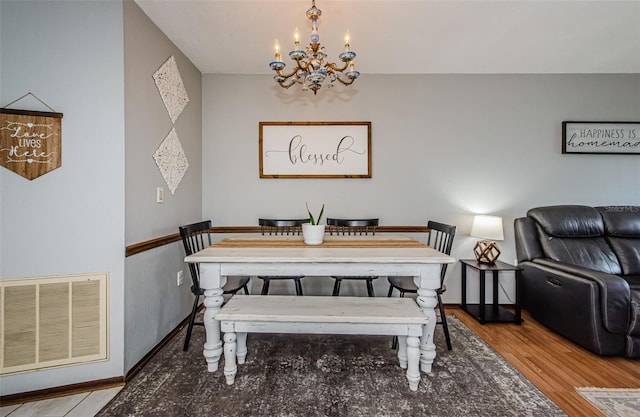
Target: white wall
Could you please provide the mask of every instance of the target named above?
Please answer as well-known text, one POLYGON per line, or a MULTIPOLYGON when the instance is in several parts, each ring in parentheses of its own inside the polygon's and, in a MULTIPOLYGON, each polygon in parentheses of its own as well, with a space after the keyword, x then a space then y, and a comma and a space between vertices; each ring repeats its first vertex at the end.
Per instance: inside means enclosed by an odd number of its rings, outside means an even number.
MULTIPOLYGON (((124 128, 123 23, 121 2, 45 1, 3 1, 0 6, 0 102, 4 105, 31 91, 63 115, 62 124, 62 167, 29 182, 5 168, 0 169, 1 200, 0 205, 0 279, 101 272, 109 273, 109 360, 100 362, 2 377, 2 395, 123 375, 124 187, 124 128)), ((49 111, 34 99, 24 99, 11 108, 49 111)))
MULTIPOLYGON (((505 230, 501 259, 511 263, 515 260, 513 220, 535 206, 558 204, 640 204, 640 155, 562 155, 561 150, 561 122, 567 120, 638 121, 640 117, 640 75, 416 75, 410 76, 364 75, 350 88, 338 86, 331 91, 321 90, 316 97, 309 93, 281 89, 267 76, 247 76, 206 74, 203 83, 203 215, 220 225, 253 225, 260 216, 305 216, 305 200, 315 207, 325 202, 327 216, 362 217, 378 216, 384 225, 423 225, 430 219, 455 224, 459 227, 452 254, 458 259, 473 258, 472 249, 476 239, 469 237, 473 212, 503 215, 505 230), (373 178, 369 179, 259 179, 258 122, 263 121, 339 121, 372 121, 373 178)), ((449 268, 445 303, 460 302, 460 267, 449 268)), ((477 284, 471 280, 469 292, 470 302, 477 298, 477 284)), ((389 288, 382 279, 375 289, 380 296, 389 288)), ((514 285, 507 279, 505 290, 512 298, 514 285)), ((311 291, 326 293, 326 286, 312 286, 311 291)))

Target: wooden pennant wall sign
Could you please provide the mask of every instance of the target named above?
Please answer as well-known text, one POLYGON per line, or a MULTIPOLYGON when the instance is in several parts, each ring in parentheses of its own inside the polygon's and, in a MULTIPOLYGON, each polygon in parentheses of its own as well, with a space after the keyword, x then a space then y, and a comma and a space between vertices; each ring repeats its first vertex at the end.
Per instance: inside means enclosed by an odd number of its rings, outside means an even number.
POLYGON ((61 127, 62 113, 19 110, 0 108, 0 165, 27 179, 32 180, 61 166, 61 127))

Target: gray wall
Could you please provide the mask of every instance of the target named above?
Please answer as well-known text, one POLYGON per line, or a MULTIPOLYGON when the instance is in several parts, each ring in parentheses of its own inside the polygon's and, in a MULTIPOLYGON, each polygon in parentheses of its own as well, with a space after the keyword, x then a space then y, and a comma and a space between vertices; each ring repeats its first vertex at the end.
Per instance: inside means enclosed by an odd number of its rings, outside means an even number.
MULTIPOLYGON (((220 225, 252 225, 261 216, 305 216, 305 200, 315 208, 326 202, 327 216, 379 217, 384 225, 424 225, 429 218, 459 226, 452 254, 458 259, 473 258, 472 249, 477 239, 469 237, 473 213, 503 215, 505 231, 501 259, 514 262, 513 220, 535 206, 557 204, 640 204, 640 155, 561 155, 561 122, 565 120, 638 120, 640 116, 640 75, 364 75, 350 88, 338 86, 330 91, 320 91, 317 96, 280 88, 267 76, 243 76, 206 74, 203 83, 203 193, 203 215, 220 225), (373 178, 369 179, 260 179, 258 168, 258 121, 333 121, 372 121, 373 178)), ((449 268, 445 302, 455 303, 460 301, 459 268, 449 268)), ((306 280, 305 285, 309 293, 326 293, 326 285, 306 280)), ((382 279, 377 281, 376 293, 385 294, 388 287, 382 279)), ((471 279, 470 300, 477 299, 477 285, 471 279)), ((513 283, 506 279, 505 290, 513 299, 513 283)))
MULTIPOLYGON (((124 7, 126 177, 125 181, 126 212, 126 245, 178 232, 178 225, 201 221, 201 119, 201 74, 132 1, 125 1, 124 7), (175 126, 190 166, 173 196, 169 190, 152 156, 173 126, 152 77, 153 73, 173 54, 190 101, 176 121, 175 126), (164 203, 156 203, 156 187, 164 187, 164 203)), ((184 285, 177 287, 176 273, 183 268, 184 251, 181 242, 169 245, 127 258, 125 264, 125 371, 129 370, 183 319, 189 314, 193 298, 190 292, 190 278, 186 267, 184 273, 184 285)))
MULTIPOLYGON (((109 273, 109 359, 103 362, 45 370, 3 377, 1 383, 3 395, 123 375, 123 368, 124 208, 124 122, 123 23, 121 2, 49 1, 1 1, 0 7, 0 102, 4 105, 31 91, 63 115, 62 124, 62 167, 29 182, 5 168, 0 168, 0 279, 101 272, 109 273)), ((34 99, 29 98, 16 103, 12 108, 49 111, 34 99)))

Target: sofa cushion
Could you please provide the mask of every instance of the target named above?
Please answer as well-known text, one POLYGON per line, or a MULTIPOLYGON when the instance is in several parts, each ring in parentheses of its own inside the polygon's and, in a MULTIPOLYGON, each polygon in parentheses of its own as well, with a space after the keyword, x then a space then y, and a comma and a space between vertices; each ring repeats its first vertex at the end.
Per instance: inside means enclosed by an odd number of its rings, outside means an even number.
POLYGON ((554 260, 587 268, 611 274, 621 275, 622 271, 617 257, 604 236, 605 229, 603 219, 599 211, 592 207, 573 205, 563 205, 533 208, 526 214, 537 222, 538 234, 544 256, 554 260))
POLYGON ((633 239, 631 238, 625 238, 607 237, 607 239, 618 259, 621 269, 621 273, 624 275, 640 275, 640 238, 633 239))
POLYGON ((596 207, 602 216, 605 228, 605 234, 607 239, 618 259, 623 275, 640 275, 640 206, 606 206, 604 207, 596 207))
POLYGON ((578 238, 604 236, 604 225, 602 217, 598 211, 594 208, 586 206, 570 205, 562 205, 560 206, 550 206, 531 209, 527 212, 527 216, 533 218, 542 228, 547 235, 554 237, 571 237, 578 238))
POLYGON ((602 207, 596 207, 602 216, 605 228, 605 232, 606 236, 633 238, 640 238, 640 206, 604 206, 602 207))
POLYGON ((610 274, 621 275, 621 268, 618 259, 604 237, 586 238, 560 238, 547 235, 538 225, 541 244, 545 257, 561 262, 582 267, 593 270, 610 274))
POLYGON ((636 275, 628 275, 623 277, 628 283, 630 288, 632 292, 635 291, 638 296, 636 299, 639 303, 640 301, 640 274, 636 275))

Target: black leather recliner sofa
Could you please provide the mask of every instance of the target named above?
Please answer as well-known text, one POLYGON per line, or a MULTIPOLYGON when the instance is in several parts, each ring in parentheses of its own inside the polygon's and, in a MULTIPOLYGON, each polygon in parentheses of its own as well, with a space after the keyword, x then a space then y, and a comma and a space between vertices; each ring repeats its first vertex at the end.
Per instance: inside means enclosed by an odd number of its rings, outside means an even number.
POLYGON ((640 358, 640 206, 616 206, 594 207, 571 205, 532 208, 525 217, 516 219, 514 224, 518 265, 523 268, 521 288, 524 306, 536 320, 556 332, 599 355, 621 356, 640 358))

